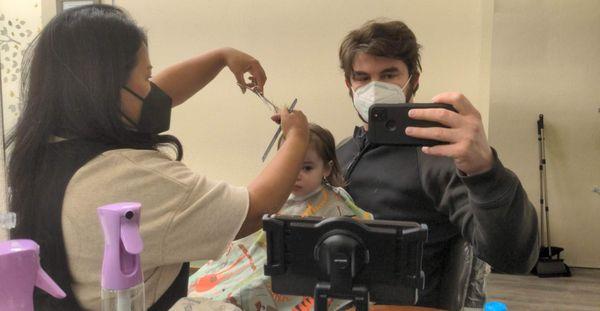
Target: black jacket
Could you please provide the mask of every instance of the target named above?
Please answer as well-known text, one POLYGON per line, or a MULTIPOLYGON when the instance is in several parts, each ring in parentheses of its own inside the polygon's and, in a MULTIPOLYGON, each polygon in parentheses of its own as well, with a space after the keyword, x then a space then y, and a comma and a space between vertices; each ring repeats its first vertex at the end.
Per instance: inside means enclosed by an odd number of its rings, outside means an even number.
POLYGON ((392 146, 376 146, 368 142, 365 129, 357 127, 352 138, 341 143, 336 152, 348 184, 346 188, 359 207, 373 214, 376 219, 404 220, 428 224, 429 236, 424 251, 423 265, 426 287, 420 294, 419 305, 437 306, 438 288, 450 240, 459 234, 473 245, 476 256, 490 264, 494 269, 509 273, 529 273, 537 259, 538 234, 536 213, 516 175, 502 165, 494 150, 494 161, 492 169, 481 174, 467 177, 456 169, 452 159, 425 155, 418 147, 392 146))

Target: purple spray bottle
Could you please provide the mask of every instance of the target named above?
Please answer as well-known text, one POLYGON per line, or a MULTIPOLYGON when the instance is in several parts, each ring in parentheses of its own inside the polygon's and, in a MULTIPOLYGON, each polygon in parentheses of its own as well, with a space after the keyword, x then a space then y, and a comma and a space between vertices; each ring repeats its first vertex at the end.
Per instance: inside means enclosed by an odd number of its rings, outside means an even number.
MULTIPOLYGON (((39 246, 35 241, 24 239, 19 240, 0 241, 0 310, 23 311, 34 311, 33 296, 34 287, 37 287, 45 291, 54 297, 61 299, 67 296, 64 292, 48 275, 40 266, 39 255, 39 246)), ((10 229, 14 227, 16 220, 14 213, 0 213, 0 228, 10 229)))
POLYGON ((143 247, 143 243, 139 232, 140 212, 141 203, 129 202, 131 203, 119 203, 98 207, 98 213, 104 234, 105 247, 102 267, 101 290, 101 311, 114 311, 145 310, 145 302, 144 285, 140 257, 143 247))

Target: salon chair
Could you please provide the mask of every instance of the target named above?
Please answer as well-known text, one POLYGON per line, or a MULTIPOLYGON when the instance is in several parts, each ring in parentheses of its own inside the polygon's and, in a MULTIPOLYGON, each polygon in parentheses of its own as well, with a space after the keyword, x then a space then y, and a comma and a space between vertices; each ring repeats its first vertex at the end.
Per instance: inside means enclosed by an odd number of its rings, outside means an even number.
POLYGON ((449 259, 445 267, 441 284, 439 306, 444 309, 453 311, 458 310, 482 310, 485 302, 485 293, 484 288, 485 278, 489 272, 488 265, 474 256, 474 252, 472 246, 466 241, 462 237, 458 236, 452 240, 449 253, 449 259))

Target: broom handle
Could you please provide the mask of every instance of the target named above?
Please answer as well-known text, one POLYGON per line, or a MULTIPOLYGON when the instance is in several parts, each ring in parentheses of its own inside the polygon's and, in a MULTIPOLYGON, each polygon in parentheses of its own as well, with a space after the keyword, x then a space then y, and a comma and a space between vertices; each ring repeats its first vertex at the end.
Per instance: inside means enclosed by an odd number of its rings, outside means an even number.
POLYGON ((545 147, 544 122, 543 118, 543 114, 540 113, 538 123, 538 132, 540 144, 540 162, 541 184, 541 189, 543 196, 541 196, 541 207, 544 211, 542 215, 545 222, 546 238, 548 254, 549 258, 553 257, 552 256, 550 231, 549 226, 549 210, 548 206, 547 183, 546 170, 545 147))
POLYGON ((538 163, 540 187, 540 195, 539 199, 540 209, 540 229, 539 233, 540 239, 540 245, 545 247, 545 227, 544 223, 545 219, 544 214, 544 199, 543 176, 543 166, 542 161, 543 157, 542 152, 542 141, 541 130, 543 126, 543 115, 540 116, 537 122, 537 135, 539 155, 539 163, 538 163))

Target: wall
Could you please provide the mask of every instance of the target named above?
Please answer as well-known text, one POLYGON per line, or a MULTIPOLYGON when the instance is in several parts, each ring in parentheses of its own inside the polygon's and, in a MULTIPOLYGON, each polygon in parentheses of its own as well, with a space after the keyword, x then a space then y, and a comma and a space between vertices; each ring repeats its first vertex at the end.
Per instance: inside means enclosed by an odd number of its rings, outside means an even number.
POLYGON ((539 205, 539 179, 536 122, 540 113, 545 115, 548 195, 552 244, 565 247, 566 263, 575 266, 600 268, 600 227, 597 223, 600 218, 600 196, 591 190, 600 183, 600 95, 598 88, 600 77, 600 1, 536 1, 496 0, 494 9, 492 55, 491 67, 490 140, 500 153, 504 164, 513 169, 520 177, 534 205, 539 205))
MULTIPOLYGON (((195 1, 153 1, 151 5, 141 0, 117 0, 116 4, 127 9, 140 24, 148 29, 150 54, 157 71, 169 64, 216 47, 234 46, 258 58, 266 69, 269 78, 265 95, 279 104, 289 103, 295 97, 299 99, 298 107, 306 113, 310 120, 322 124, 331 130, 338 140, 352 134, 353 125, 359 123, 346 90, 337 57, 338 47, 345 33, 370 19, 381 17, 404 20, 415 32, 423 47, 422 61, 424 69, 417 101, 426 102, 439 92, 453 90, 464 92, 482 112, 486 121, 488 112, 485 78, 481 80, 483 64, 486 60, 482 38, 491 36, 491 14, 481 12, 492 8, 489 2, 455 1, 450 4, 443 1, 295 1, 245 1, 237 0, 199 3, 195 1)), ((226 180, 238 184, 247 184, 263 167, 260 157, 276 127, 269 121, 267 112, 253 95, 240 93, 231 74, 226 69, 216 80, 188 102, 173 112, 172 132, 182 140, 186 149, 185 162, 194 169, 213 178, 226 180)))

